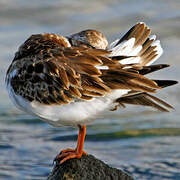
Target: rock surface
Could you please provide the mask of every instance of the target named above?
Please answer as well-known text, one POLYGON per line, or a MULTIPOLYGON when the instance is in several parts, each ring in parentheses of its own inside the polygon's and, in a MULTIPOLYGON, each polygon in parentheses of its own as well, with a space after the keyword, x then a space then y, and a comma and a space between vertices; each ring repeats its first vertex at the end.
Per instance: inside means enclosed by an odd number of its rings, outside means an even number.
POLYGON ((56 164, 53 169, 47 180, 133 180, 133 178, 121 170, 110 167, 108 165, 101 161, 95 158, 94 156, 90 155, 84 155, 79 159, 72 159, 67 161, 61 165, 56 164))

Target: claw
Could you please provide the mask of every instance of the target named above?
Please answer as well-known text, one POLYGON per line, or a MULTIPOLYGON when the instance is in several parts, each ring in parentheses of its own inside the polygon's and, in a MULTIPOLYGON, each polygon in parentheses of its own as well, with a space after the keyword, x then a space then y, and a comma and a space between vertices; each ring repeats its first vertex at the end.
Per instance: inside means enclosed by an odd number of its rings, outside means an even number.
POLYGON ((81 154, 79 154, 75 152, 73 153, 66 153, 68 154, 64 155, 64 157, 60 162, 60 164, 62 164, 66 161, 70 159, 79 158, 83 155, 81 154))
POLYGON ((64 150, 63 150, 59 153, 61 154, 58 154, 54 160, 56 163, 56 161, 60 161, 60 165, 61 164, 67 160, 70 159, 76 158, 80 158, 82 155, 83 154, 87 155, 88 154, 84 151, 83 150, 81 154, 81 151, 79 154, 76 149, 66 149, 64 150))

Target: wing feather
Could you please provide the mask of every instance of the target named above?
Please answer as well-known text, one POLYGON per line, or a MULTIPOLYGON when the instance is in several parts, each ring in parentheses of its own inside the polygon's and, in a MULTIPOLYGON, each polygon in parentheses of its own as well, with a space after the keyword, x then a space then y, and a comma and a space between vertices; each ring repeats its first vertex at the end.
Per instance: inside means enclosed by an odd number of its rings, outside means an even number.
POLYGON ((113 110, 116 110, 118 106, 126 107, 125 106, 125 104, 139 105, 148 106, 152 107, 160 111, 167 112, 170 110, 168 109, 173 109, 173 107, 164 101, 158 98, 147 93, 132 93, 132 95, 131 96, 131 92, 127 97, 122 97, 116 100, 116 103, 118 103, 118 105, 114 107, 116 108, 113 110))
MULTIPOLYGON (((132 96, 125 100, 121 98, 117 102, 124 104, 129 102, 139 104, 150 104, 149 98, 161 102, 158 100, 143 93, 150 92, 156 92, 157 89, 162 89, 158 85, 159 81, 154 81, 142 76, 146 74, 165 67, 165 65, 153 66, 146 67, 141 65, 137 66, 134 64, 129 64, 127 65, 119 63, 116 59, 125 57, 126 56, 109 57, 110 51, 85 47, 70 47, 65 43, 58 41, 63 41, 63 38, 60 38, 56 35, 44 34, 46 35, 33 35, 24 43, 16 54, 12 67, 17 65, 19 68, 19 75, 12 78, 11 83, 16 93, 31 101, 35 100, 46 105, 53 104, 59 104, 57 105, 66 104, 75 101, 86 101, 96 97, 104 96, 116 89, 120 90, 127 89, 131 91, 137 91, 141 93, 132 98, 132 96), (106 70, 99 68, 101 66, 107 66, 106 70)), ((152 59, 154 54, 150 53, 155 49, 150 45, 152 40, 145 41, 150 32, 144 24, 140 26, 136 26, 130 30, 130 34, 128 34, 118 42, 119 43, 130 36, 139 34, 135 42, 135 47, 139 44, 144 43, 143 51, 141 51, 143 58, 143 52, 146 58, 152 59)), ((9 73, 12 69, 8 69, 9 73)), ((159 107, 151 103, 155 107, 159 107)))

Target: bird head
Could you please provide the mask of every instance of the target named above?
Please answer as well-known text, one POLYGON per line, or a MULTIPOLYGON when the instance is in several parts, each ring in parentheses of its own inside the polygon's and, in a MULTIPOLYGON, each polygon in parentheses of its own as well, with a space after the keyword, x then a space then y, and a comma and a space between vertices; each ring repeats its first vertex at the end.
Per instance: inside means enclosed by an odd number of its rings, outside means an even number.
POLYGON ((94 48, 99 49, 106 49, 108 45, 108 42, 106 38, 102 33, 95 30, 86 30, 79 32, 80 33, 73 34, 67 37, 72 46, 79 46, 77 47, 81 46, 94 48))

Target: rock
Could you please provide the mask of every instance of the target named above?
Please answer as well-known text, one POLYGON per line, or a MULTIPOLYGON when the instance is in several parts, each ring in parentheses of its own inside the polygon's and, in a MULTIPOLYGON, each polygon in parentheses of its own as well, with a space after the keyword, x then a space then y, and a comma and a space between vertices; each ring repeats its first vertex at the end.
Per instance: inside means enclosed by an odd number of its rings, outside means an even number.
POLYGON ((133 180, 133 178, 121 170, 114 168, 110 167, 106 164, 100 160, 96 159, 94 156, 90 155, 84 155, 79 159, 72 159, 67 161, 61 165, 60 166, 57 162, 47 180, 133 180))

